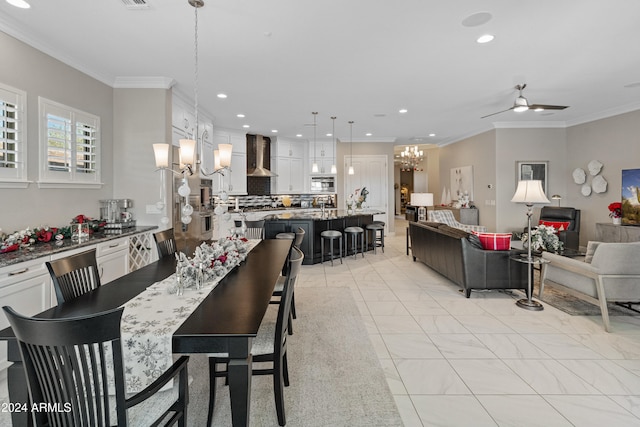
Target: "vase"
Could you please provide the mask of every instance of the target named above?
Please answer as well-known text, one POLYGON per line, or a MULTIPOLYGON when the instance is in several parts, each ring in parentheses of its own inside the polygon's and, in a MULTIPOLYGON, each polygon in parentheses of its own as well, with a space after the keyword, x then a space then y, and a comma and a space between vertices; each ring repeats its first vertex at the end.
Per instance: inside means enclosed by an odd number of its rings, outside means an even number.
POLYGON ((621 217, 613 217, 612 220, 613 225, 621 225, 621 217))

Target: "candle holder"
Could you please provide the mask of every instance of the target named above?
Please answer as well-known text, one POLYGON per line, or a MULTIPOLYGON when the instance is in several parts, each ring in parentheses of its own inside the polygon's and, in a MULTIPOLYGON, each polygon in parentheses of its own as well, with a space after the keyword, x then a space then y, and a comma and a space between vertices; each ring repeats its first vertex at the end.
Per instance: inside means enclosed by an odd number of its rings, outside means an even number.
POLYGON ((71 224, 71 238, 73 242, 80 243, 85 242, 89 240, 89 224, 85 223, 78 223, 76 224, 71 224))

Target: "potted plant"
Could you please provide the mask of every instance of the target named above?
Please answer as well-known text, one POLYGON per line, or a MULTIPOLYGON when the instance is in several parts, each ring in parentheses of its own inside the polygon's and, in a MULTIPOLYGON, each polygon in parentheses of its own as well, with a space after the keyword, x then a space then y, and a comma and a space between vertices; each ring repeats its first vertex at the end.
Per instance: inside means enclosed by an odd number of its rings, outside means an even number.
POLYGON ((613 224, 615 225, 619 225, 621 224, 622 212, 622 206, 620 202, 614 202, 608 205, 609 212, 609 215, 612 219, 613 224))

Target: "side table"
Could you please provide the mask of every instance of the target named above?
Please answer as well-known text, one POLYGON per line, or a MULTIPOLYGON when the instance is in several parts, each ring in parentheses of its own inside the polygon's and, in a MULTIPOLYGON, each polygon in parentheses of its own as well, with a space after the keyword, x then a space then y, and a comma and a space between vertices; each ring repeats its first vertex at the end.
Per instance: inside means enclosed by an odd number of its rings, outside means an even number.
POLYGON ((528 269, 527 274, 528 279, 527 298, 518 300, 516 303, 519 307, 534 311, 540 311, 544 309, 543 305, 539 302, 532 299, 533 290, 532 281, 532 268, 535 266, 541 266, 549 261, 539 256, 532 255, 530 259, 527 254, 522 253, 512 255, 508 258, 513 261, 527 264, 528 269))

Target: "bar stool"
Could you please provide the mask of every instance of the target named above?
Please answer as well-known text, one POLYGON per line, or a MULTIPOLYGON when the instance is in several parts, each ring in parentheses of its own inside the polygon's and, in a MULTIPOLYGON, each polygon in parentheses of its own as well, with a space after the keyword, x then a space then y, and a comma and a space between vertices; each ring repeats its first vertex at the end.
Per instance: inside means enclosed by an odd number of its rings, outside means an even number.
POLYGON ((376 254, 376 250, 379 245, 382 249, 383 254, 384 252, 384 231, 385 223, 381 221, 374 221, 373 223, 366 225, 367 234, 365 232, 366 243, 364 244, 368 247, 368 233, 370 230, 373 234, 373 239, 372 243, 374 251, 374 254, 376 254))
POLYGON ((364 259, 364 229, 360 227, 356 226, 352 226, 344 229, 344 232, 346 236, 345 241, 345 258, 349 254, 348 250, 349 240, 349 236, 351 239, 351 244, 353 252, 354 259, 357 258, 357 239, 359 236, 360 244, 360 251, 364 259))
POLYGON ((335 230, 327 230, 320 233, 321 238, 321 263, 323 263, 325 254, 324 247, 325 240, 329 240, 330 248, 331 264, 333 267, 333 263, 334 255, 333 256, 334 241, 335 239, 339 239, 339 246, 340 260, 342 265, 342 232, 335 230))

